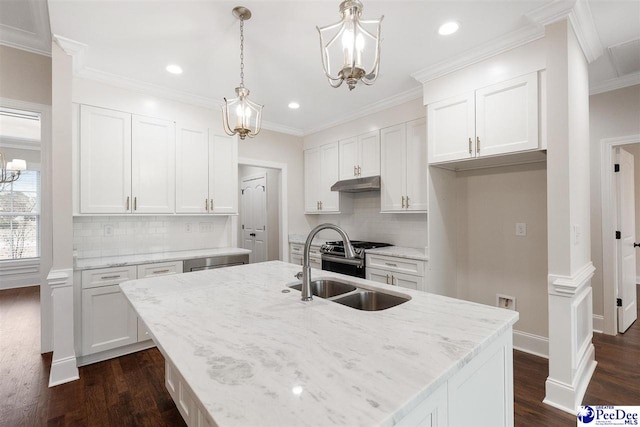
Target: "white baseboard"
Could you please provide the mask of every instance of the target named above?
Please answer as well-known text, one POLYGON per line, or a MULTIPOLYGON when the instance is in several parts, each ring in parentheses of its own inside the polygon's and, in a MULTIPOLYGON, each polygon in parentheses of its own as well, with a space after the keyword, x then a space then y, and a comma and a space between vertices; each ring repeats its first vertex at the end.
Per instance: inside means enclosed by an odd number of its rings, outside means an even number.
POLYGON ((53 387, 58 385, 63 384, 79 379, 79 372, 76 365, 76 360, 75 355, 64 359, 56 360, 52 362, 49 383, 49 387, 53 387))
POLYGON ((576 415, 578 406, 581 404, 586 391, 597 364, 595 360, 595 353, 593 343, 588 346, 577 368, 573 384, 567 384, 557 380, 548 377, 545 384, 546 388, 546 395, 543 403, 547 404, 563 411, 576 415))
POLYGON ((594 314, 593 317, 593 330, 594 332, 603 333, 604 327, 604 318, 602 315, 598 315, 594 314))
POLYGON ((548 359, 549 349, 549 343, 548 338, 520 331, 514 330, 513 333, 513 347, 518 350, 541 357, 548 359))

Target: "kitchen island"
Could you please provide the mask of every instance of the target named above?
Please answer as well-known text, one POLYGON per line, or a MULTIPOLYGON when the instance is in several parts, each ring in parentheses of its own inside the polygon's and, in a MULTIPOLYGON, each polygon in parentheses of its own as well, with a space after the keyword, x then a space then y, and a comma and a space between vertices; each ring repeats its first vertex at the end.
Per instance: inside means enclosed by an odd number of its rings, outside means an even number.
POLYGON ((257 425, 291 426, 338 425, 442 425, 507 426, 513 424, 512 326, 518 318, 518 313, 418 291, 409 290, 314 269, 311 278, 339 277, 360 287, 409 296, 412 300, 386 310, 366 312, 316 297, 310 302, 302 302, 298 291, 289 289, 300 266, 274 261, 228 268, 125 282, 120 287, 147 327, 166 361, 166 385, 188 425, 250 426, 257 425))

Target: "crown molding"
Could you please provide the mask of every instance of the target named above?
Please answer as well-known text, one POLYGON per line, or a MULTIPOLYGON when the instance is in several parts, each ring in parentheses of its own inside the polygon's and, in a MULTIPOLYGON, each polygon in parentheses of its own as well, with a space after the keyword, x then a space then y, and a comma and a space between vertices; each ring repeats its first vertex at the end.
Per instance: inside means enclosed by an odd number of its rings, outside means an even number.
POLYGON ((305 136, 325 130, 375 113, 397 106, 416 99, 421 98, 423 94, 422 87, 410 89, 392 96, 373 103, 368 106, 348 115, 343 115, 338 119, 330 121, 312 128, 305 129, 302 136, 305 136))
POLYGON ((303 137, 305 135, 302 129, 297 128, 268 121, 262 120, 261 127, 263 129, 290 135, 299 137, 303 137))
POLYGON ((640 72, 638 72, 611 79, 592 85, 589 92, 590 95, 594 95, 628 87, 636 85, 640 85, 640 72))
POLYGON ((84 56, 88 48, 88 45, 65 37, 60 35, 54 34, 53 39, 67 55, 71 56, 73 61, 73 70, 74 74, 76 74, 85 67, 84 56))
POLYGON ((578 0, 556 0, 544 5, 525 14, 525 16, 537 25, 544 26, 558 21, 567 17, 571 12, 578 0))
POLYGON ((411 74, 412 77, 423 84, 430 81, 502 53, 544 37, 544 28, 533 23, 505 35, 498 37, 471 49, 467 50, 456 56, 445 60, 411 74))
POLYGON ((32 53, 51 57, 51 33, 49 23, 49 14, 46 0, 24 0, 24 4, 28 7, 32 17, 36 28, 35 32, 30 31, 4 24, 0 24, 0 44, 32 53))
POLYGON ((591 11, 587 0, 578 0, 569 15, 569 19, 574 29, 575 34, 588 62, 591 63, 603 54, 604 50, 602 43, 597 32, 591 11))

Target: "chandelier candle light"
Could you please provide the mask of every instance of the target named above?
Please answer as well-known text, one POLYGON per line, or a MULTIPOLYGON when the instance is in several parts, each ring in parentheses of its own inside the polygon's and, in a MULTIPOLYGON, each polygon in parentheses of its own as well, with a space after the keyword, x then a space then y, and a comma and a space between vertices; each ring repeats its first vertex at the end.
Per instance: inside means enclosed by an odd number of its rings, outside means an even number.
POLYGON ((382 16, 375 20, 361 20, 362 4, 359 0, 346 0, 341 3, 339 8, 342 18, 340 22, 323 27, 316 27, 320 36, 321 52, 324 71, 332 87, 337 88, 345 81, 350 90, 354 89, 359 80, 368 85, 372 85, 378 77, 380 54, 380 37, 382 16), (367 61, 365 57, 365 43, 373 44, 371 51, 372 60, 367 61), (331 70, 331 59, 338 63, 342 63, 340 70, 336 72, 331 70), (365 67, 365 62, 371 62, 370 68, 365 67), (322 35, 327 34, 327 43, 322 35), (368 31, 365 27, 369 27, 373 31, 368 31), (337 32, 333 33, 338 28, 337 32))
POLYGON ((244 21, 251 18, 251 11, 244 7, 238 6, 233 9, 233 13, 240 21, 240 86, 234 89, 238 97, 228 100, 224 98, 225 103, 222 107, 223 115, 223 124, 225 132, 231 136, 238 135, 242 141, 248 136, 253 137, 259 133, 261 128, 261 114, 263 106, 248 99, 249 91, 244 85, 244 37, 243 33, 244 21))
POLYGON ((7 163, 4 154, 0 151, 0 183, 10 183, 16 181, 20 176, 20 172, 26 169, 26 164, 25 160, 19 159, 14 159, 10 162, 7 163))

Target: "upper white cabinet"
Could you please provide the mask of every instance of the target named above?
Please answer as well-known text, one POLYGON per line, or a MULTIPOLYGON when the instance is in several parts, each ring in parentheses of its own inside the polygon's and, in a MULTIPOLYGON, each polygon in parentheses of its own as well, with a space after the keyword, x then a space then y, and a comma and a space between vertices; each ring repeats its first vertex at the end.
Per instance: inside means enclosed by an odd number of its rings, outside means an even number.
POLYGON ((365 177, 380 175, 380 132, 376 130, 359 136, 339 141, 339 162, 340 168, 339 179, 342 180, 365 177))
POLYGON ((177 129, 176 160, 176 213, 189 213, 204 214, 208 213, 225 214, 237 214, 237 139, 223 135, 217 135, 204 128, 179 125, 177 129))
POLYGON ((381 212, 422 212, 427 210, 427 173, 426 166, 427 154, 425 120, 424 118, 382 129, 380 133, 381 157, 381 212))
POLYGON ((80 136, 80 209, 82 213, 125 213, 130 212, 131 206, 131 114, 83 105, 79 108, 81 117, 80 136))
POLYGON ((132 119, 132 153, 131 157, 133 212, 143 214, 173 213, 175 209, 175 123, 170 121, 138 116, 134 115, 132 119))
POLYGON ((536 72, 493 85, 462 95, 431 104, 427 106, 428 126, 429 164, 437 163, 539 149, 538 120, 538 77, 536 72))
POLYGON ((339 157, 338 143, 334 142, 310 149, 304 151, 305 196, 305 213, 335 213, 339 212, 339 192, 331 192, 331 186, 339 180, 339 165, 338 161, 339 157))

